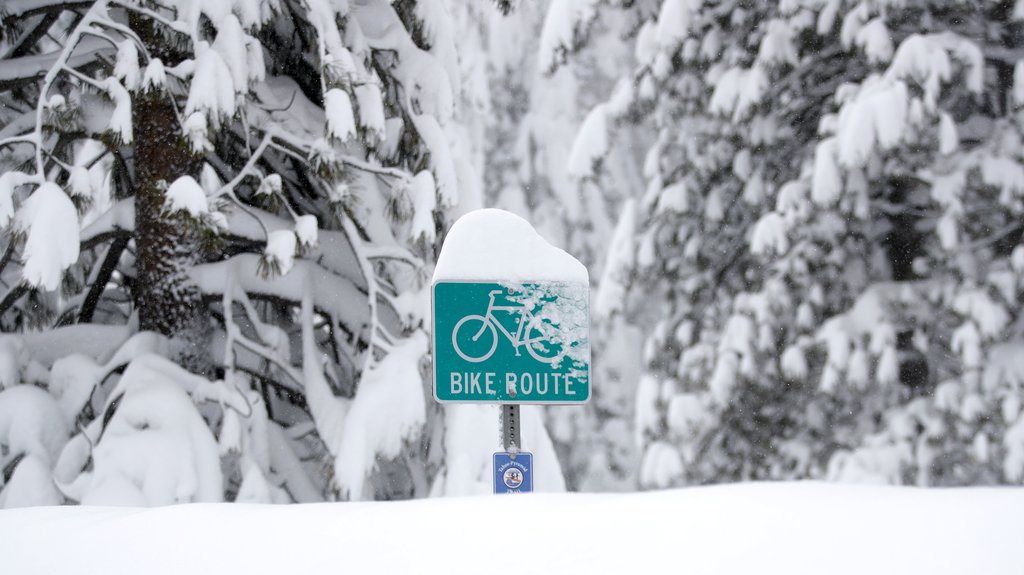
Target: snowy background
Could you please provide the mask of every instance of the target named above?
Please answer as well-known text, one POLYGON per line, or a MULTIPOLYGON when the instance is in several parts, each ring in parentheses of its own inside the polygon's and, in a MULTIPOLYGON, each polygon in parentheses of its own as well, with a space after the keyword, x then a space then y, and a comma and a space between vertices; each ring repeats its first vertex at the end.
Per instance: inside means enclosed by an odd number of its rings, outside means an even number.
MULTIPOLYGON (((497 408, 435 404, 430 387, 429 285, 446 232, 460 216, 484 206, 508 209, 587 266, 591 285, 592 402, 583 407, 524 407, 524 448, 534 452, 538 491, 629 491, 764 480, 925 486, 999 486, 1024 484, 1024 3, 896 0, 560 0, 469 2, 446 0, 98 0, 5 0, 0 6, 0 494, 0 508, 69 504, 149 506, 188 502, 276 503, 403 499, 490 493, 491 455, 498 447, 497 408)), ((950 541, 982 536, 956 515, 1022 508, 1017 489, 973 490, 943 500, 950 541)), ((807 497, 899 499, 911 514, 932 495, 910 490, 807 485, 807 497)), ((657 505, 692 505, 682 492, 657 500, 634 496, 636 521, 657 505)), ((0 543, 18 534, 10 527, 49 517, 1 513, 0 543)), ((557 506, 624 505, 590 496, 547 500, 557 506)), ((1009 557, 994 538, 962 555, 1009 557)), ((60 517, 69 524, 95 517, 84 511, 60 517)), ((742 502, 754 486, 732 491, 742 502)))

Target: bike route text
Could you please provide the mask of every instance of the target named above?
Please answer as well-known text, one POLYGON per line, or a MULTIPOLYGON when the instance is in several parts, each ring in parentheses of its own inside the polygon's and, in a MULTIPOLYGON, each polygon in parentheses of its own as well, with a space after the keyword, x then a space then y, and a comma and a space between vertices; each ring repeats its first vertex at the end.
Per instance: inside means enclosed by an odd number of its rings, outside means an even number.
MULTIPOLYGON (((533 396, 576 396, 574 387, 576 383, 570 375, 557 373, 504 373, 505 396, 514 397, 518 395, 533 396)), ((498 386, 502 383, 496 372, 451 372, 449 376, 450 392, 453 396, 463 394, 479 394, 498 397, 498 386)))

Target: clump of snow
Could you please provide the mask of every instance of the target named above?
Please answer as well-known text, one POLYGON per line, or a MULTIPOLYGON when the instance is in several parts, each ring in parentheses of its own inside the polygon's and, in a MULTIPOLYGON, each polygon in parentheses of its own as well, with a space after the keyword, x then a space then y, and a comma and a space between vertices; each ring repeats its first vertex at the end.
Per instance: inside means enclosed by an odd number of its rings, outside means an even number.
POLYGON ((295 232, 288 230, 273 230, 268 235, 267 242, 264 252, 263 257, 268 264, 276 273, 285 274, 293 267, 297 244, 297 240, 295 232))
POLYGON ((549 8, 545 17, 540 37, 540 44, 538 52, 540 71, 551 72, 564 61, 566 55, 574 49, 586 35, 591 24, 597 15, 597 0, 554 0, 549 8))
POLYGON ((760 219, 755 226, 751 238, 751 252, 756 255, 784 254, 789 248, 788 231, 784 217, 777 212, 769 212, 760 219))
POLYGON ((894 50, 891 33, 886 26, 883 18, 877 17, 870 21, 857 31, 853 42, 863 50, 870 63, 887 63, 892 59, 894 50))
POLYGON ((192 177, 187 175, 178 178, 166 189, 166 209, 171 212, 184 211, 196 218, 209 211, 207 196, 202 186, 192 177))
POLYGON ((786 64, 791 65, 796 65, 798 61, 798 54, 794 43, 795 32, 791 25, 784 20, 774 19, 768 23, 767 31, 761 41, 757 57, 758 61, 766 65, 786 64))
POLYGON ((77 261, 79 254, 79 224, 77 211, 73 203, 59 186, 51 182, 45 182, 37 188, 22 206, 17 215, 15 224, 18 229, 27 234, 23 255, 24 266, 21 274, 29 284, 51 291, 58 287, 63 271, 77 261))
POLYGON ((734 122, 738 122, 747 115, 752 108, 760 102, 768 87, 768 77, 762 67, 756 65, 750 68, 733 67, 721 75, 716 84, 709 103, 709 109, 712 113, 730 116, 734 122))
POLYGON ((131 143, 133 139, 132 108, 131 96, 125 88, 116 78, 111 77, 106 79, 103 87, 114 102, 114 107, 109 120, 109 129, 117 135, 122 143, 127 144, 131 143))
MULTIPOLYGON (((213 502, 222 500, 223 484, 218 446, 207 424, 197 410, 189 391, 203 399, 205 389, 215 384, 187 372, 170 361, 154 356, 144 356, 132 362, 111 394, 102 419, 95 420, 86 431, 95 445, 91 453, 93 465, 91 470, 84 471, 64 488, 68 495, 86 505, 113 505, 148 506, 190 502, 213 502)), ((81 455, 71 452, 71 459, 81 455)))
POLYGON ((593 174, 596 168, 609 150, 606 111, 606 104, 599 104, 592 109, 584 121, 573 143, 569 157, 567 170, 570 175, 579 178, 587 177, 593 174))
POLYGON ((426 419, 425 399, 419 365, 428 348, 428 339, 422 331, 418 331, 394 346, 382 360, 374 364, 364 374, 345 421, 345 431, 335 463, 336 482, 354 500, 363 499, 364 482, 374 467, 378 457, 389 458, 399 455, 404 442, 416 440, 426 419))
POLYGON ((128 90, 134 90, 138 87, 140 79, 140 70, 138 60, 138 51, 133 39, 126 39, 118 44, 118 48, 114 70, 114 77, 121 81, 128 90))
POLYGON ((658 44, 664 50, 671 51, 677 48, 688 36, 691 22, 695 12, 701 7, 701 2, 693 0, 665 0, 658 15, 655 33, 655 37, 658 44))
POLYGON ((197 153, 204 153, 212 150, 213 146, 208 137, 208 123, 205 115, 200 112, 194 112, 188 116, 184 122, 182 127, 184 135, 189 142, 191 149, 197 153))
POLYGON ((587 268, 575 258, 544 240, 527 221, 507 211, 495 209, 482 209, 467 213, 454 223, 444 241, 433 276, 433 282, 448 280, 489 280, 521 282, 530 281, 562 281, 589 284, 587 268))
POLYGON ((380 88, 377 84, 368 83, 355 86, 354 90, 358 107, 359 125, 365 130, 373 134, 379 140, 383 140, 386 134, 385 117, 382 96, 380 88))
POLYGON ((318 228, 316 216, 309 214, 296 217, 295 229, 295 233, 299 242, 303 248, 309 248, 313 247, 317 244, 318 236, 318 228))
POLYGON ((683 473, 682 460, 679 453, 675 447, 663 441, 658 441, 653 443, 646 449, 642 463, 639 478, 642 485, 658 488, 665 488, 671 485, 672 481, 683 473))
POLYGON ((0 227, 6 227, 14 216, 14 194, 16 189, 21 186, 33 181, 32 177, 22 172, 12 170, 0 174, 0 227))
POLYGON ((595 304, 595 315, 604 319, 622 310, 626 294, 626 281, 635 263, 635 252, 634 241, 636 222, 636 201, 631 199, 624 204, 609 246, 595 304))
POLYGON ((213 49, 204 41, 200 41, 196 48, 194 71, 184 112, 187 117, 194 112, 202 112, 216 118, 233 116, 236 110, 235 89, 231 71, 219 53, 213 49))
POLYGON ((436 236, 435 232, 434 213, 436 206, 437 191, 433 175, 428 171, 424 170, 416 174, 411 183, 411 189, 413 208, 413 219, 411 224, 410 237, 414 240, 422 239, 428 244, 432 243, 436 236))
POLYGON ((908 125, 909 107, 909 96, 906 84, 901 81, 884 79, 875 76, 866 80, 854 99, 844 104, 839 115, 836 136, 838 145, 837 156, 840 164, 848 168, 862 167, 866 164, 871 153, 877 148, 882 151, 890 149, 903 140, 908 125))
POLYGON ((328 91, 324 96, 324 104, 327 121, 327 133, 331 137, 344 142, 353 138, 356 132, 354 115, 350 98, 346 91, 335 88, 328 91))
POLYGON ((162 61, 158 58, 152 58, 146 68, 143 75, 142 85, 143 89, 149 89, 154 88, 158 89, 163 87, 166 81, 166 71, 162 61))

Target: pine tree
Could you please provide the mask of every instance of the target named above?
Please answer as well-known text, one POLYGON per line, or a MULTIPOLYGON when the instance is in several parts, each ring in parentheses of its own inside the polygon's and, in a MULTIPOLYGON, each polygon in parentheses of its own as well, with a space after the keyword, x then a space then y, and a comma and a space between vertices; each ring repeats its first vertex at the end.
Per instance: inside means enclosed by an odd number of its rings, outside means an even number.
POLYGON ((980 7, 956 2, 795 2, 757 3, 670 0, 634 4, 638 68, 627 82, 627 107, 615 97, 593 111, 611 125, 650 121, 659 133, 644 165, 648 186, 633 222, 635 255, 624 259, 617 274, 631 290, 623 310, 650 331, 637 398, 637 435, 645 451, 640 480, 646 486, 768 478, 826 477, 922 484, 1003 483, 1021 480, 1020 394, 1013 354, 1020 281, 1014 257, 1020 237, 1017 189, 1020 147, 1016 61, 1020 11, 1006 4, 980 7))
MULTIPOLYGON (((462 134, 451 116, 459 84, 455 40, 444 3, 239 0, 234 2, 139 2, 116 0, 72 4, 28 0, 4 4, 0 70, 0 223, 10 231, 0 272, 8 288, 0 306, 6 365, 0 404, 50 412, 65 432, 50 436, 46 448, 25 445, 0 459, 9 480, 0 495, 51 472, 62 493, 44 493, 43 501, 150 504, 202 500, 287 501, 425 495, 446 464, 440 443, 429 441, 443 430, 443 414, 427 405, 424 321, 425 275, 462 196, 473 197, 473 181, 455 167, 462 134)), ((12 495, 0 504, 25 503, 12 495)))

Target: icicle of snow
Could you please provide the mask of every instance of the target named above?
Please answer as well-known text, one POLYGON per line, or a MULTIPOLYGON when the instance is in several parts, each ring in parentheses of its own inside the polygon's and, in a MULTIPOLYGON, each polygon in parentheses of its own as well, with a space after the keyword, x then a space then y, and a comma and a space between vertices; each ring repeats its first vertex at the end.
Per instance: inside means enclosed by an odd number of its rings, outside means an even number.
POLYGON ((125 88, 134 91, 139 87, 140 71, 138 59, 138 51, 134 41, 131 39, 126 39, 118 44, 118 49, 116 57, 116 61, 113 73, 115 78, 121 81, 125 88))
POLYGON ((758 220, 753 230, 750 241, 751 251, 754 255, 769 255, 773 254, 780 255, 786 253, 789 248, 788 230, 784 217, 780 214, 774 211, 766 214, 758 220))
POLYGON ((356 132, 354 116, 350 98, 346 91, 335 88, 330 90, 324 95, 325 101, 325 113, 327 120, 327 136, 346 142, 355 137, 356 132))
POLYGON ((269 263, 282 275, 286 274, 293 268, 297 242, 296 233, 290 230, 274 230, 269 233, 266 246, 264 250, 264 256, 269 263))
POLYGON ((892 59, 894 51, 891 34, 882 17, 875 17, 855 33, 854 43, 865 53, 869 62, 877 64, 886 63, 892 59))
POLYGON ((132 108, 131 97, 127 90, 114 77, 106 78, 104 85, 105 90, 114 102, 115 106, 109 121, 109 129, 119 136, 122 143, 127 144, 131 143, 133 138, 132 123, 132 108))
POLYGON ((182 176, 173 182, 167 189, 165 203, 166 209, 172 212, 185 211, 193 217, 197 218, 201 215, 207 213, 209 209, 206 193, 198 182, 190 176, 182 176))
POLYGON ((413 217, 410 234, 410 238, 415 241, 422 238, 425 243, 429 245, 435 240, 436 235, 435 231, 434 214, 436 207, 437 190, 433 176, 430 172, 424 170, 416 174, 411 183, 411 188, 413 203, 413 217))
MULTIPOLYGON (((840 197, 842 190, 842 181, 836 161, 837 141, 833 138, 828 138, 818 144, 815 151, 814 168, 812 180, 811 197, 815 204, 825 207, 834 204, 840 197)), ((780 193, 780 203, 782 197, 780 193)))
POLYGON ((27 233, 23 255, 24 266, 21 273, 28 284, 52 291, 58 287, 62 272, 78 260, 79 252, 79 222, 76 208, 61 188, 52 182, 45 182, 37 188, 22 206, 17 215, 15 224, 18 230, 27 233))
POLYGON ((312 215, 303 215, 296 218, 295 227, 295 233, 300 245, 305 249, 316 247, 318 240, 318 225, 316 216, 312 215))
POLYGON ((584 121, 574 141, 570 152, 567 170, 570 175, 577 178, 584 178, 592 176, 595 170, 608 152, 609 146, 605 104, 599 104, 592 109, 584 121))

